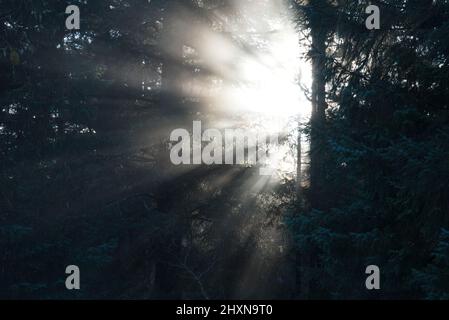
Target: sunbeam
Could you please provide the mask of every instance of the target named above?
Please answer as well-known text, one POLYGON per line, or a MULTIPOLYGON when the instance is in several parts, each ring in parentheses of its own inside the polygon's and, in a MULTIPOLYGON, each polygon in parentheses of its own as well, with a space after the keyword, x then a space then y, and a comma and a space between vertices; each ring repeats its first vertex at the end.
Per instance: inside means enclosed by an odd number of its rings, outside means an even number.
POLYGON ((297 140, 298 119, 308 119, 311 111, 310 104, 301 88, 310 88, 312 75, 309 63, 303 58, 306 49, 301 47, 291 14, 283 1, 269 0, 255 3, 231 1, 230 8, 235 16, 245 18, 240 20, 231 19, 218 9, 209 12, 207 18, 200 20, 193 18, 193 14, 185 7, 176 7, 171 14, 177 17, 162 43, 166 54, 176 61, 170 67, 174 75, 165 82, 164 90, 184 97, 193 102, 196 109, 201 110, 196 114, 214 128, 223 129, 248 128, 252 129, 257 128, 268 134, 291 138, 282 140, 290 147, 277 146, 270 151, 274 156, 270 158, 269 165, 281 175, 285 173, 296 174, 295 163, 296 152, 292 152, 292 146, 297 140), (215 27, 210 29, 211 20, 215 27), (174 43, 183 43, 181 47, 174 43))

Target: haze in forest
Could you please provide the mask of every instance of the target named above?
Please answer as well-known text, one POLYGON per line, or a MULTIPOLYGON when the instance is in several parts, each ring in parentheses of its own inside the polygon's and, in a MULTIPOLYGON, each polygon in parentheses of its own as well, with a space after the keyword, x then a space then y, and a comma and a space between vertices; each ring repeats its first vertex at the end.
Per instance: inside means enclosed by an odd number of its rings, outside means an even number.
POLYGON ((65 0, 61 1, 1 0, 0 13, 0 299, 445 299, 449 297, 448 269, 449 263, 449 169, 448 165, 449 135, 449 64, 448 1, 416 0, 352 1, 306 0, 65 0), (176 129, 183 129, 194 142, 194 123, 201 123, 202 131, 220 133, 203 139, 202 150, 225 137, 225 130, 247 130, 277 137, 279 143, 266 145, 262 151, 271 155, 273 175, 261 175, 258 163, 236 156, 223 164, 207 163, 198 159, 183 163, 170 160, 170 152, 176 143, 169 138, 176 129), (65 286, 67 269, 81 271, 80 289, 68 290, 65 286), (78 6, 80 23, 69 28, 67 6, 78 6), (380 273, 379 285, 369 287, 367 269, 380 273), (367 11, 368 5, 378 8, 379 19, 370 24, 366 22, 378 12, 367 11))

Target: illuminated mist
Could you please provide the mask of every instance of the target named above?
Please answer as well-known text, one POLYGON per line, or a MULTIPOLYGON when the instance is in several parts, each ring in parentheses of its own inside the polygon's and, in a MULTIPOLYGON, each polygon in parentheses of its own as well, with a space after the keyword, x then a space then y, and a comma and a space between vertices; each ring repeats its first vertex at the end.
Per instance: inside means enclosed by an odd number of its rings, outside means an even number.
POLYGON ((310 104, 299 86, 309 88, 311 84, 311 72, 309 64, 302 58, 305 53, 302 48, 289 11, 284 1, 275 0, 253 2, 241 1, 230 1, 225 8, 219 7, 208 11, 208 16, 202 20, 186 7, 178 6, 172 9, 166 22, 171 25, 162 42, 163 52, 183 67, 171 66, 174 77, 166 80, 163 89, 168 95, 175 95, 189 101, 202 110, 197 116, 207 115, 208 127, 221 129, 228 128, 257 128, 268 133, 288 137, 289 141, 274 152, 277 157, 271 158, 271 166, 282 174, 296 174, 296 152, 292 152, 292 144, 296 143, 298 120, 306 120, 310 113, 310 104))

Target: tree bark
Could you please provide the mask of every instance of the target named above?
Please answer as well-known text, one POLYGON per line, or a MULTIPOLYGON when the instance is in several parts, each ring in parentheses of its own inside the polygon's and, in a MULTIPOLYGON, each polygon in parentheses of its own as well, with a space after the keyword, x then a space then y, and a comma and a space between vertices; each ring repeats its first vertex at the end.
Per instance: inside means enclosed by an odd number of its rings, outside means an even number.
MULTIPOLYGON (((308 201, 307 205, 313 208, 318 209, 322 208, 323 201, 324 177, 324 170, 325 142, 321 133, 324 127, 326 119, 326 79, 325 74, 326 52, 326 42, 328 29, 327 10, 330 9, 327 0, 310 0, 308 4, 308 15, 307 17, 312 39, 311 49, 309 53, 312 63, 312 76, 313 76, 311 101, 312 105, 312 111, 310 123, 311 127, 310 142, 310 165, 309 169, 310 177, 310 185, 308 201)), ((311 269, 313 264, 312 249, 306 246, 304 251, 298 253, 299 267, 299 294, 301 299, 310 299, 311 283, 312 279, 311 274, 311 269)))
POLYGON ((325 112, 327 107, 325 85, 326 85, 325 72, 326 45, 327 29, 322 21, 326 19, 323 13, 326 11, 326 0, 315 0, 310 3, 315 7, 316 13, 312 15, 310 23, 311 27, 312 46, 310 54, 312 59, 312 74, 313 78, 312 89, 312 105, 311 126, 310 149, 310 180, 311 206, 314 208, 320 208, 323 200, 321 195, 324 185, 324 142, 320 133, 323 129, 325 124, 325 112))

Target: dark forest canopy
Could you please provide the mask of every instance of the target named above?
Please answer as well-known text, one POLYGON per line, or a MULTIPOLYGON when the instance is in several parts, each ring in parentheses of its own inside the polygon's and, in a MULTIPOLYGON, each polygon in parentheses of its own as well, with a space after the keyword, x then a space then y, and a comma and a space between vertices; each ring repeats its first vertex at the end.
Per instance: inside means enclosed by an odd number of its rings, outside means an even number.
POLYGON ((326 84, 326 113, 324 125, 319 125, 315 150, 319 155, 318 180, 322 188, 310 191, 314 204, 309 213, 298 217, 294 228, 301 248, 308 248, 317 266, 312 275, 310 292, 317 293, 316 297, 354 298, 369 297, 367 292, 353 286, 360 268, 371 263, 383 266, 384 298, 410 297, 415 298, 447 298, 447 232, 449 197, 448 190, 448 88, 447 84, 448 58, 448 3, 444 1, 385 1, 377 3, 381 10, 381 30, 366 33, 363 29, 363 5, 350 0, 331 3, 324 1, 311 2, 303 11, 302 18, 313 32, 314 27, 326 43, 326 50, 316 53, 322 55, 323 80, 326 84), (320 14, 314 19, 313 4, 317 5, 320 14), (343 277, 335 281, 336 273, 343 277), (313 25, 318 16, 320 23, 313 25))
POLYGON ((415 0, 352 1, 338 0, 260 1, 255 8, 266 7, 294 23, 300 44, 308 53, 303 57, 312 67, 313 84, 308 94, 314 111, 302 131, 310 142, 308 178, 297 198, 294 181, 286 181, 276 188, 260 190, 260 197, 243 201, 255 183, 250 169, 213 167, 183 171, 170 165, 167 148, 168 131, 199 116, 221 118, 219 111, 205 107, 204 96, 187 97, 183 85, 194 78, 207 88, 215 84, 244 85, 233 70, 221 73, 220 48, 203 44, 222 38, 235 51, 255 58, 273 31, 264 10, 246 10, 254 1, 196 0, 150 1, 128 0, 62 1, 1 0, 0 9, 0 298, 212 298, 449 299, 449 1, 415 0), (83 271, 84 288, 75 294, 63 289, 64 269, 75 260, 83 271), (374 264, 381 268, 381 291, 365 289, 365 267, 374 264), (81 30, 65 29, 66 6, 77 4, 81 12, 81 30), (381 11, 381 29, 366 30, 367 5, 376 4, 381 11), (275 234, 283 238, 274 242, 285 250, 271 247, 261 240, 275 234))

